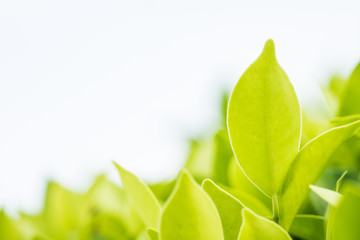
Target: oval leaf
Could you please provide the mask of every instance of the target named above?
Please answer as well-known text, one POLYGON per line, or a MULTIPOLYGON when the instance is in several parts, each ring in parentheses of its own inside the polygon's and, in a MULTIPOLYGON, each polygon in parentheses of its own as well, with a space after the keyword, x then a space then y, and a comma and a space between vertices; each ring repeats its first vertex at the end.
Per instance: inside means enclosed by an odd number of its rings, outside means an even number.
POLYGON ((153 193, 147 185, 133 174, 127 171, 115 163, 114 163, 118 171, 119 171, 124 188, 133 204, 138 214, 142 219, 147 227, 149 227, 157 229, 161 207, 157 199, 153 193))
POLYGON ((180 240, 189 239, 204 240, 219 240, 224 239, 220 218, 215 205, 210 198, 197 184, 188 173, 184 171, 181 174, 173 194, 166 204, 162 214, 160 226, 160 240, 180 240))
POLYGON ((248 209, 244 208, 242 212, 243 224, 240 231, 239 235, 238 240, 257 240, 261 239, 274 240, 291 240, 291 238, 287 232, 274 222, 262 217, 257 215, 248 209))
POLYGON ((275 57, 275 50, 273 41, 269 40, 265 45, 263 52, 260 56, 245 72, 239 80, 233 91, 229 102, 228 113, 228 128, 232 146, 239 164, 249 178, 266 194, 271 198, 273 194, 278 192, 286 176, 287 171, 299 148, 301 125, 301 116, 299 104, 294 89, 289 80, 286 74, 279 65, 275 57))

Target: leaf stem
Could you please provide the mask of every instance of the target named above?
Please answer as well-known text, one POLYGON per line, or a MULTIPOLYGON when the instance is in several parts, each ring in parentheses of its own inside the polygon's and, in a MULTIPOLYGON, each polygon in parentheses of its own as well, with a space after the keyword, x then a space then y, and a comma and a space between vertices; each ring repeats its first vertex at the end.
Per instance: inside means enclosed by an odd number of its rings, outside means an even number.
POLYGON ((277 223, 279 223, 279 207, 278 198, 277 194, 273 194, 272 199, 272 203, 273 217, 273 221, 277 223))

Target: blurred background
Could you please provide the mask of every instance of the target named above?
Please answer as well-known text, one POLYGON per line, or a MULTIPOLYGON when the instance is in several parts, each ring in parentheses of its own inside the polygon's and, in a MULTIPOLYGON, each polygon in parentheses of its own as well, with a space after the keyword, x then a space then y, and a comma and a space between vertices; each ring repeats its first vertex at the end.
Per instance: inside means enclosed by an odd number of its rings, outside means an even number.
POLYGON ((334 74, 347 77, 360 59, 360 1, 317 1, 304 0, 300 2, 280 1, 165 1, 158 0, 138 1, 33 1, 2 0, 0 5, 0 206, 13 213, 20 209, 35 211, 41 209, 46 183, 50 178, 74 190, 86 189, 98 173, 105 173, 116 182, 120 181, 112 164, 113 160, 149 182, 173 177, 183 165, 189 149, 188 138, 202 134, 216 127, 221 120, 219 114, 221 93, 225 90, 230 91, 246 68, 257 58, 268 38, 274 39, 277 49, 277 58, 294 85, 302 106, 323 101, 318 86, 334 74))

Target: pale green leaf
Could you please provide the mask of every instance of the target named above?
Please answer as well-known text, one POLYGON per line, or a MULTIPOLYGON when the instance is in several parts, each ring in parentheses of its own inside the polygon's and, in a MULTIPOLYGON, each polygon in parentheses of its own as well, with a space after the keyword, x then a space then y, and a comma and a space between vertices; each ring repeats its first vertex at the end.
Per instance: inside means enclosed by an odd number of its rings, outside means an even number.
POLYGON ((326 166, 327 162, 336 150, 338 146, 357 132, 360 126, 360 121, 359 121, 343 126, 334 128, 322 134, 305 145, 298 154, 289 170, 285 183, 281 192, 280 191, 279 206, 280 225, 287 229, 288 229, 301 204, 310 191, 309 185, 314 184, 321 174, 326 166))
POLYGON ((231 95, 228 110, 228 128, 232 146, 239 164, 249 178, 266 194, 271 198, 276 193, 280 190, 286 176, 289 167, 291 163, 298 151, 299 147, 301 127, 301 116, 299 104, 294 89, 289 80, 286 74, 279 65, 275 57, 275 50, 273 41, 269 40, 265 45, 263 52, 260 56, 245 72, 239 80, 231 95))
POLYGON ((291 240, 291 238, 287 232, 274 222, 269 220, 254 213, 250 210, 243 208, 242 213, 243 223, 239 235, 238 240, 258 240, 262 239, 273 240, 291 240))
POLYGON ((289 231, 290 234, 299 238, 306 240, 324 240, 325 238, 325 224, 324 219, 322 216, 310 215, 297 215, 294 219, 290 228, 289 231))
POLYGON ((224 240, 231 240, 236 239, 239 233, 240 228, 242 223, 241 212, 244 207, 244 205, 234 197, 222 189, 209 179, 203 181, 202 187, 208 194, 211 197, 217 208, 220 216, 223 228, 224 234, 224 240))
POLYGON ((186 171, 183 171, 180 176, 177 184, 172 195, 166 203, 162 214, 160 226, 160 239, 163 240, 220 240, 224 239, 220 217, 217 211, 215 204, 212 202, 210 197, 203 191, 186 171))
POLYGON ((334 206, 336 206, 340 200, 342 195, 334 191, 324 188, 313 185, 310 185, 310 189, 314 192, 321 198, 328 203, 334 206))
POLYGON ((151 227, 156 229, 158 228, 158 224, 161 208, 160 204, 155 196, 148 186, 144 182, 139 179, 133 174, 127 171, 115 163, 114 163, 120 174, 123 185, 131 200, 138 214, 142 219, 147 227, 151 227))

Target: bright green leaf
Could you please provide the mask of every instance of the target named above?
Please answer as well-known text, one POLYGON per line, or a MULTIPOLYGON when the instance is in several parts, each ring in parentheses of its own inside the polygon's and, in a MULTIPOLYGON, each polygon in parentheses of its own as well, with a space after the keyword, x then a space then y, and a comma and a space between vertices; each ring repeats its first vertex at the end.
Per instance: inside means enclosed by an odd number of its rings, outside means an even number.
POLYGON ((273 194, 278 193, 285 179, 289 167, 299 149, 301 126, 301 116, 299 104, 294 89, 289 80, 286 74, 279 65, 275 57, 275 50, 273 41, 269 40, 265 45, 263 52, 260 56, 245 72, 239 80, 231 95, 228 110, 228 128, 232 146, 239 164, 249 178, 266 194, 272 199, 273 194))
POLYGON ((241 212, 244 207, 244 205, 239 201, 231 195, 216 185, 213 181, 207 179, 203 181, 202 187, 208 194, 211 197, 217 208, 220 216, 223 228, 224 234, 224 240, 232 240, 237 238, 242 223, 241 212))
POLYGON ((212 202, 210 197, 203 191, 186 171, 181 173, 181 174, 176 187, 172 195, 166 203, 162 214, 160 226, 160 239, 163 240, 220 240, 224 239, 220 217, 217 211, 215 204, 212 202))
POLYGON ((128 194, 133 204, 139 215, 143 220, 147 227, 151 227, 157 229, 161 208, 160 204, 155 196, 148 186, 144 182, 139 179, 133 174, 125 170, 115 163, 114 163, 118 170, 120 174, 122 182, 124 186, 125 190, 128 194))
POLYGON ((309 185, 315 183, 321 174, 330 158, 336 150, 338 146, 357 132, 360 126, 360 120, 351 124, 334 128, 324 133, 312 140, 302 148, 290 168, 283 188, 279 195, 280 195, 279 202, 279 209, 280 225, 287 229, 288 229, 301 204, 310 191, 309 185))
POLYGON ((274 222, 262 217, 257 215, 248 209, 244 208, 242 211, 243 224, 240 230, 238 240, 258 240, 262 239, 273 240, 291 240, 291 238, 287 232, 274 222))

